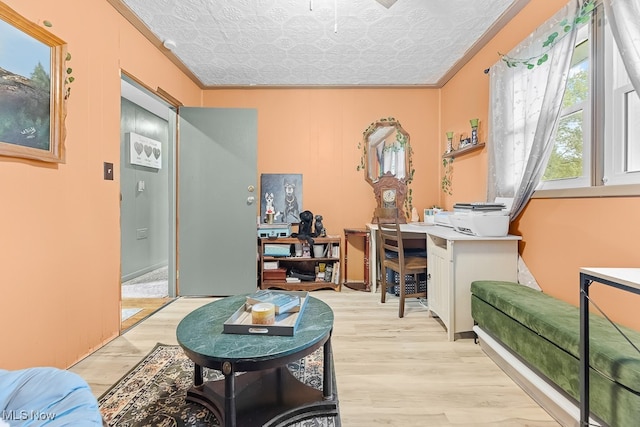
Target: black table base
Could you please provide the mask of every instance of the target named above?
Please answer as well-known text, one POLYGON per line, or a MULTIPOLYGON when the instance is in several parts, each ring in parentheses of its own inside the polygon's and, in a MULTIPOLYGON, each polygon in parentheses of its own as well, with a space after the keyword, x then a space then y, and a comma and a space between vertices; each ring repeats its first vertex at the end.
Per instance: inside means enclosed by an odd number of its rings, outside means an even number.
MULTIPOLYGON (((338 417, 338 402, 334 394, 325 398, 322 391, 302 383, 285 367, 279 367, 265 370, 245 373, 235 376, 234 380, 235 396, 235 425, 242 426, 278 426, 321 416, 332 417, 338 417)), ((187 393, 187 401, 199 403, 214 413, 222 425, 230 425, 229 420, 224 419, 225 397, 225 379, 206 382, 202 385, 191 387, 187 393)), ((331 390, 335 390, 334 376, 330 375, 332 385, 331 390)))

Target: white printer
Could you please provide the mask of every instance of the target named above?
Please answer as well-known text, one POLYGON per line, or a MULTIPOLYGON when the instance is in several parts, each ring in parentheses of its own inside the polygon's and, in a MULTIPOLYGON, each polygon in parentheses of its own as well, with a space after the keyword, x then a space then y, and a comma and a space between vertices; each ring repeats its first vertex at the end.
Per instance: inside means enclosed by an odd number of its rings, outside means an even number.
POLYGON ((437 225, 448 227, 452 228, 453 226, 451 222, 450 221, 450 217, 454 213, 450 211, 438 211, 434 216, 434 224, 437 225))
POLYGON ((509 218, 510 206, 503 202, 498 201, 493 203, 484 202, 464 203, 456 203, 452 214, 448 215, 448 219, 455 231, 466 234, 482 237, 505 237, 508 233, 510 220, 509 218))

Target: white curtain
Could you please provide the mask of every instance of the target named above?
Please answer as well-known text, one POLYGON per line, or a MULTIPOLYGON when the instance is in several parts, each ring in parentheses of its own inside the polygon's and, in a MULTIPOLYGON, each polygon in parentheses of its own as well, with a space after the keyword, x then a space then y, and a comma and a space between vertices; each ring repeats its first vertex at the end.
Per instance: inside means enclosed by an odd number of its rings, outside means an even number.
POLYGON ((633 86, 636 92, 640 94, 640 1, 636 0, 604 0, 605 12, 611 28, 615 40, 622 57, 624 64, 633 86))
POLYGON ((533 58, 533 69, 521 64, 511 68, 502 60, 491 67, 490 72, 489 140, 488 148, 489 164, 488 191, 487 200, 492 201, 497 197, 514 198, 510 214, 511 220, 515 219, 527 204, 545 170, 554 143, 553 138, 561 107, 576 37, 576 28, 557 39, 550 49, 542 44, 556 31, 563 35, 562 20, 572 22, 580 8, 580 0, 572 0, 565 7, 533 33, 509 54, 507 58, 533 58), (545 52, 549 58, 538 66, 537 61, 545 52))

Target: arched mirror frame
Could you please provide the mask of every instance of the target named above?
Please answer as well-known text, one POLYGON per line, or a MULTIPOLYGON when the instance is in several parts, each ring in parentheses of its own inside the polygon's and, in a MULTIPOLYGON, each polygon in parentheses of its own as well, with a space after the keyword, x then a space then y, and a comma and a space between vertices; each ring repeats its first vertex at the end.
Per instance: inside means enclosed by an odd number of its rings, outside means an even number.
POLYGON ((398 121, 393 118, 385 118, 372 123, 363 134, 363 144, 365 148, 364 168, 365 172, 365 179, 372 185, 384 176, 392 176, 399 180, 404 181, 409 177, 410 169, 410 159, 411 151, 409 146, 410 142, 410 136, 402 127, 398 121))
POLYGON ((363 166, 365 173, 365 179, 373 188, 377 205, 372 222, 376 223, 378 219, 382 222, 394 222, 396 218, 402 223, 406 222, 405 202, 407 198, 407 185, 411 182, 413 174, 411 163, 411 151, 409 134, 402 127, 398 121, 391 117, 381 119, 371 124, 363 134, 363 166), (391 204, 383 198, 388 189, 392 191, 394 199, 391 204))

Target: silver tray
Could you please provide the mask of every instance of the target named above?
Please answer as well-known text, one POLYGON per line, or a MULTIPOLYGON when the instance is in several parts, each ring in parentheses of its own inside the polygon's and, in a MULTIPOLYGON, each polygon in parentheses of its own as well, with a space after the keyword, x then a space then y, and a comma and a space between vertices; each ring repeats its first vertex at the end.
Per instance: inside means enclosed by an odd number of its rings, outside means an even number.
POLYGON ((291 293, 296 294, 300 297, 301 301, 300 307, 298 311, 284 313, 276 316, 275 323, 270 325, 256 324, 252 324, 252 318, 250 309, 251 305, 246 303, 241 306, 223 325, 223 332, 233 334, 262 335, 285 336, 293 336, 300 322, 308 297, 308 292, 304 291, 291 291, 291 293))

